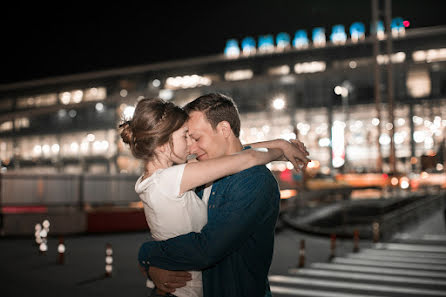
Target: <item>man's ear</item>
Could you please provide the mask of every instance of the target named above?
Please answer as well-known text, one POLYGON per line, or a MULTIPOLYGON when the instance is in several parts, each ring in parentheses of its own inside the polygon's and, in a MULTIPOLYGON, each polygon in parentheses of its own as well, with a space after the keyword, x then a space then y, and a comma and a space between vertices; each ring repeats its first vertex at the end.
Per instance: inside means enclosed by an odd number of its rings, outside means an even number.
POLYGON ((218 133, 222 133, 222 135, 226 138, 230 136, 232 132, 231 126, 229 122, 225 121, 222 121, 218 123, 216 129, 218 133))

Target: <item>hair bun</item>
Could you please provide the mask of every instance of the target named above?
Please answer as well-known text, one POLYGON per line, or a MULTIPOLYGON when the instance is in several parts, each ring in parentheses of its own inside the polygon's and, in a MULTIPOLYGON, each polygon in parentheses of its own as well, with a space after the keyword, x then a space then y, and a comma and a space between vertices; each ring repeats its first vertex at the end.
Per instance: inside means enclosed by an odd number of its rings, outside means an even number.
POLYGON ((119 125, 119 129, 120 127, 122 130, 120 134, 121 137, 124 143, 129 144, 131 144, 133 140, 133 133, 130 120, 125 122, 119 125))

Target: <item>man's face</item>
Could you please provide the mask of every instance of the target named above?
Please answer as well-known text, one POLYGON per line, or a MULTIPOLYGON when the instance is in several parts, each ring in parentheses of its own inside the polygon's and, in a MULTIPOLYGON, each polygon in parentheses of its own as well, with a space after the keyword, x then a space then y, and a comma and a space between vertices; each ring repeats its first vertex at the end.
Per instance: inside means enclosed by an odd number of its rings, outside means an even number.
POLYGON ((197 154, 197 159, 201 161, 202 160, 219 157, 224 155, 226 151, 227 144, 222 134, 213 129, 211 125, 207 119, 204 113, 199 111, 192 111, 189 115, 188 123, 189 129, 189 136, 191 137, 192 141, 190 149, 191 154, 197 154))

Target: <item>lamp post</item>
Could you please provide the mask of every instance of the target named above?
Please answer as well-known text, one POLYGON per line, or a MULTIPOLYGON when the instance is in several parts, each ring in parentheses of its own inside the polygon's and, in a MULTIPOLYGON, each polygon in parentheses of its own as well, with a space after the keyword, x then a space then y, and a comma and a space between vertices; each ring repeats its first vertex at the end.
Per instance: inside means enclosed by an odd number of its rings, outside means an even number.
POLYGON ((348 169, 347 168, 347 144, 349 135, 348 130, 349 132, 349 96, 351 93, 353 89, 353 85, 348 81, 344 81, 341 85, 335 86, 334 91, 336 95, 340 95, 342 98, 342 110, 344 117, 345 126, 344 139, 344 168, 348 169))

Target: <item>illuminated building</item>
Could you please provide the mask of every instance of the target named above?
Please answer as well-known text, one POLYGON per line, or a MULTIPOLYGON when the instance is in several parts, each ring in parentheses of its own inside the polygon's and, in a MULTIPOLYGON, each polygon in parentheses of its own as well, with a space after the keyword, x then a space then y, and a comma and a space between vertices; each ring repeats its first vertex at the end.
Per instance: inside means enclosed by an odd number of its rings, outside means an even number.
MULTIPOLYGON (((406 29, 402 18, 395 18, 392 26, 393 52, 390 58, 383 49, 376 58, 382 73, 382 87, 381 120, 377 118, 374 100, 374 91, 372 40, 366 35, 364 24, 358 22, 347 28, 341 25, 331 28, 316 27, 312 32, 297 30, 246 38, 239 41, 231 38, 221 54, 197 58, 22 82, 0 86, 0 157, 3 170, 18 172, 51 173, 139 173, 139 164, 123 144, 117 132, 117 127, 124 118, 130 118, 135 104, 140 98, 157 96, 182 105, 201 95, 211 92, 222 92, 234 98, 240 110, 242 119, 241 140, 246 143, 281 137, 288 139, 296 136, 305 143, 313 159, 319 161, 322 170, 332 170, 347 164, 350 171, 367 172, 379 171, 376 167, 378 140, 385 160, 383 170, 387 173, 386 159, 389 155, 390 131, 393 127, 398 171, 404 172, 411 168, 411 158, 437 151, 445 136, 446 120, 446 27, 406 29), (386 98, 386 66, 391 60, 394 68, 395 123, 390 123, 386 98), (349 84, 348 96, 344 96, 342 85, 349 84)), ((377 27, 381 48, 384 48, 385 37, 383 25, 379 23, 377 27)))

